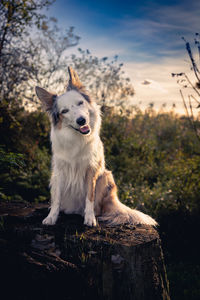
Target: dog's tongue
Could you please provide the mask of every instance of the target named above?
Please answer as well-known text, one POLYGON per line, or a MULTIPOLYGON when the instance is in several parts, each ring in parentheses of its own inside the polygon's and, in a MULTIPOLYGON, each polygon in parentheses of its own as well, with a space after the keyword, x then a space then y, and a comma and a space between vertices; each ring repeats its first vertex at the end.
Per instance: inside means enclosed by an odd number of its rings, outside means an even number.
POLYGON ((90 126, 86 125, 81 127, 80 128, 79 130, 83 133, 87 132, 88 130, 89 132, 89 127, 90 126))

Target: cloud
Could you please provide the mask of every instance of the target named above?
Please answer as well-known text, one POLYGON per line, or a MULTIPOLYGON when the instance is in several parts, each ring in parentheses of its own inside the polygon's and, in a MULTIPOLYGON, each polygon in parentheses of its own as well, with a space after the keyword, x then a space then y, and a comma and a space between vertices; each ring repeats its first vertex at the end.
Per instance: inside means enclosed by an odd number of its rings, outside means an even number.
MULTIPOLYGON (((119 31, 119 37, 125 40, 128 39, 134 50, 135 46, 137 42, 137 48, 143 53, 150 53, 154 60, 164 56, 178 56, 184 52, 184 43, 182 39, 183 36, 190 41, 194 38, 194 34, 199 31, 200 3, 194 3, 194 1, 190 1, 190 6, 184 1, 178 5, 150 5, 146 8, 144 8, 144 15, 140 18, 129 15, 120 20, 118 25, 119 31)), ((130 49, 131 45, 129 45, 130 49)))
MULTIPOLYGON (((125 64, 124 66, 126 73, 131 79, 136 93, 132 101, 133 104, 139 104, 144 110, 148 105, 148 104, 153 102, 155 104, 155 108, 159 109, 165 102, 167 110, 171 109, 174 103, 176 104, 176 111, 182 114, 185 112, 179 90, 180 86, 177 84, 177 80, 171 76, 171 72, 172 73, 186 72, 191 79, 191 80, 195 80, 193 73, 190 69, 188 64, 184 61, 184 56, 178 60, 174 58, 165 58, 157 62, 130 62, 125 64)), ((188 91, 192 93, 192 90, 188 91)))
POLYGON ((147 85, 151 84, 151 82, 147 80, 145 80, 140 84, 147 85))
POLYGON ((199 29, 199 21, 200 5, 198 1, 183 1, 177 5, 163 6, 158 7, 157 9, 153 10, 149 13, 150 16, 157 19, 160 24, 166 24, 170 25, 172 29, 180 29, 185 32, 188 32, 193 33, 195 29, 195 31, 199 29))
POLYGON ((165 94, 169 92, 164 88, 163 88, 162 84, 156 81, 150 79, 146 79, 142 82, 138 84, 141 85, 141 88, 145 88, 143 87, 144 85, 147 90, 150 90, 148 89, 158 91, 163 94, 165 94))

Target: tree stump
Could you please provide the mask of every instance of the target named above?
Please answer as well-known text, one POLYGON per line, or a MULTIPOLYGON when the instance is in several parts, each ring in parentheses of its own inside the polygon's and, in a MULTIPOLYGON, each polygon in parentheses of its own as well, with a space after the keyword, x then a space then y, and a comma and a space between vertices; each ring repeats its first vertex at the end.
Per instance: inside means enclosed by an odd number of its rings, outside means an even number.
POLYGON ((55 226, 45 226, 41 224, 42 220, 48 213, 47 204, 34 205, 19 203, 0 203, 0 258, 1 290, 5 295, 4 299, 18 299, 22 300, 43 299, 73 300, 77 299, 134 300, 146 300, 169 299, 169 290, 159 235, 155 229, 147 226, 125 226, 107 227, 102 223, 94 228, 84 227, 82 217, 75 215, 61 215, 55 226))

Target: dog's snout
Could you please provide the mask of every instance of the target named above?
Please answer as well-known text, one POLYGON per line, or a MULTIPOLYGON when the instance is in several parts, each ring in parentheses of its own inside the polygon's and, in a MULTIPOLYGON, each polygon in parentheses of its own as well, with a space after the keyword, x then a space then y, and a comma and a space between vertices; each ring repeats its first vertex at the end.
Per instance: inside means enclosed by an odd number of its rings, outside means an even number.
POLYGON ((82 117, 79 117, 76 121, 78 125, 83 126, 86 122, 85 118, 81 116, 82 117))

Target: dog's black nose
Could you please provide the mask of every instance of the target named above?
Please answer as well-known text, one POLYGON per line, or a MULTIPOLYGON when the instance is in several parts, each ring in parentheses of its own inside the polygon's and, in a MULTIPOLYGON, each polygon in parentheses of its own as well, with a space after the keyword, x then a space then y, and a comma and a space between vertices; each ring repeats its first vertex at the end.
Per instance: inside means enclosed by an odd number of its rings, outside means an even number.
POLYGON ((81 117, 79 117, 76 121, 78 125, 83 126, 86 122, 85 117, 84 119, 81 115, 81 117))

